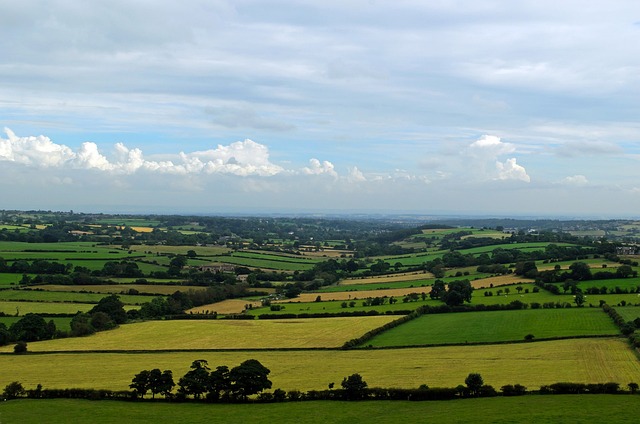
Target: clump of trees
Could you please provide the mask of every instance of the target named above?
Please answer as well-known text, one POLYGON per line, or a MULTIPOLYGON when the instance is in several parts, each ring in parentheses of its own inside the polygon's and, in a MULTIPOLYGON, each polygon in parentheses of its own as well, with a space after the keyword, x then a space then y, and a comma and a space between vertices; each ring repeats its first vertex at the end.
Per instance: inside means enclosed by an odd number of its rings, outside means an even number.
MULTIPOLYGON (((180 378, 177 384, 178 388, 176 398, 185 399, 191 396, 195 399, 204 399, 211 402, 222 401, 245 401, 251 396, 271 387, 272 383, 268 378, 270 371, 257 360, 253 359, 246 360, 239 365, 230 369, 226 366, 218 366, 214 371, 210 369, 206 360, 200 359, 192 362, 190 369, 185 375, 180 378)), ((149 390, 154 398, 156 394, 161 394, 167 398, 172 397, 172 391, 175 384, 171 370, 161 371, 157 368, 152 370, 144 370, 135 375, 130 386, 141 399, 149 390)))

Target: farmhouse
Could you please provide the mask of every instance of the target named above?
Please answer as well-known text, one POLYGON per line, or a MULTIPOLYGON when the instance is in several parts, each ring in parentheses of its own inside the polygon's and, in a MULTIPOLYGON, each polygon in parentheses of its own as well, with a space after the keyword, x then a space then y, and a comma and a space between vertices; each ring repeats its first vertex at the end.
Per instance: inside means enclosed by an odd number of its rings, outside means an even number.
POLYGON ((234 272, 235 270, 235 266, 227 264, 211 264, 207 265, 203 265, 198 267, 198 271, 204 272, 209 271, 214 273, 217 272, 234 272))

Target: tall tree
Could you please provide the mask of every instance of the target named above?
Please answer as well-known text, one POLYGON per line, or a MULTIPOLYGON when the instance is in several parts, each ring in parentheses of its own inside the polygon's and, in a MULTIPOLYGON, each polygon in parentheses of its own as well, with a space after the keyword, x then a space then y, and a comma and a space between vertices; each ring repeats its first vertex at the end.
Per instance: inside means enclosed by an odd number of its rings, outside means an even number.
POLYGON ((272 383, 268 378, 270 370, 262 365, 258 360, 250 359, 231 369, 229 373, 229 378, 231 382, 231 391, 234 398, 242 400, 246 400, 251 395, 258 393, 263 390, 271 388, 272 383))

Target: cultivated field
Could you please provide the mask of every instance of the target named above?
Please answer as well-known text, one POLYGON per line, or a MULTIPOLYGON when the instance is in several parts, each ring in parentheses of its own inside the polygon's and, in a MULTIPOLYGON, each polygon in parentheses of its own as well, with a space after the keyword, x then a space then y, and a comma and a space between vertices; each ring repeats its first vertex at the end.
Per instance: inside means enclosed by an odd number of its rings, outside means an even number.
MULTIPOLYGON (((306 348, 339 347, 347 341, 398 317, 379 316, 375 317, 280 320, 196 320, 150 321, 132 324, 125 324, 114 330, 97 333, 89 337, 50 340, 28 344, 30 352, 60 351, 121 350, 177 350, 224 349, 306 348)), ((0 352, 12 352, 12 346, 0 347, 0 352)))
POLYGON ((350 285, 371 284, 385 283, 392 282, 419 281, 427 279, 433 279, 434 277, 431 273, 422 271, 416 272, 409 272, 397 274, 368 277, 354 278, 348 278, 340 281, 340 285, 346 286, 350 285))
POLYGON ((275 303, 300 302, 313 302, 320 295, 322 300, 360 300, 372 297, 390 297, 392 296, 401 298, 411 293, 416 293, 420 294, 423 292, 427 294, 431 291, 431 287, 416 287, 414 288, 399 288, 375 290, 345 291, 307 293, 303 293, 294 299, 288 299, 275 301, 275 303))
POLYGON ((371 387, 417 387, 423 383, 433 387, 450 387, 462 384, 470 372, 480 372, 486 383, 498 388, 506 384, 521 384, 531 389, 561 381, 596 383, 614 381, 623 384, 633 381, 640 382, 640 363, 624 339, 576 339, 514 344, 370 350, 233 351, 219 352, 121 353, 63 353, 20 355, 0 355, 0 387, 17 380, 29 388, 41 383, 44 387, 55 388, 79 387, 127 390, 134 374, 143 369, 159 368, 172 370, 175 376, 183 376, 194 359, 206 359, 213 368, 219 365, 235 366, 246 359, 255 358, 270 369, 274 388, 306 390, 323 390, 331 381, 339 385, 343 377, 359 372, 371 387))
POLYGON ((245 310, 245 306, 249 304, 253 307, 259 307, 262 305, 260 301, 254 301, 239 299, 228 299, 223 301, 192 308, 186 311, 186 313, 201 314, 211 313, 226 314, 236 314, 241 313, 245 310))

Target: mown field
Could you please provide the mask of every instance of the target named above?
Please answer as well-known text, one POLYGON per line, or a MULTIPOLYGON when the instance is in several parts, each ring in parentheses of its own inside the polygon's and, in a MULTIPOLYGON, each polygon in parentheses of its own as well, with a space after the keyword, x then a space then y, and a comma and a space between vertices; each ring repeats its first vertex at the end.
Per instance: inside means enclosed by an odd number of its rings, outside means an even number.
POLYGON ((526 335, 531 334, 538 338, 576 337, 587 336, 619 335, 619 331, 610 318, 599 308, 572 308, 568 309, 548 309, 497 311, 433 314, 424 315, 378 335, 365 343, 377 347, 471 343, 522 341, 526 335))
MULTIPOLYGON (((514 344, 368 350, 225 351, 210 352, 100 353, 57 353, 18 355, 10 354, 0 355, 0 388, 17 379, 30 389, 39 384, 51 388, 81 387, 127 390, 132 377, 142 369, 171 369, 178 378, 184 374, 195 359, 205 359, 213 369, 219 365, 235 366, 247 359, 256 359, 271 370, 270 378, 274 388, 289 390, 322 390, 331 382, 339 385, 343 377, 359 372, 371 387, 417 387, 423 384, 433 387, 450 387, 462 384, 469 373, 479 372, 486 383, 498 388, 506 384, 521 384, 531 389, 561 381, 596 383, 614 381, 623 384, 640 381, 640 362, 623 338, 599 338, 595 339, 575 339, 514 344)), ((144 347, 133 343, 130 349, 144 347)), ((38 343, 31 343, 29 347, 35 347, 38 343)))
MULTIPOLYGON (((52 302, 87 303, 97 303, 106 296, 104 293, 86 293, 65 291, 33 290, 0 290, 0 301, 52 302)), ((150 301, 153 297, 141 295, 136 295, 120 294, 119 297, 124 304, 131 305, 140 305, 150 301)), ((121 291, 126 289, 121 287, 121 291)))
POLYGON ((90 422, 96 424, 109 424, 121 421, 124 416, 127 423, 171 422, 177 424, 209 424, 215 416, 215 423, 228 423, 249 422, 258 424, 289 423, 309 424, 370 422, 383 424, 415 422, 418 417, 428 423, 510 423, 527 422, 561 424, 604 422, 613 424, 633 422, 633 417, 640 415, 640 403, 635 396, 603 395, 556 395, 552 396, 537 396, 473 399, 454 401, 417 402, 399 401, 329 402, 301 402, 241 405, 225 404, 185 404, 141 402, 95 402, 83 400, 16 400, 0 404, 0 415, 5 423, 39 424, 45 416, 48 424, 66 424, 70 422, 90 422))
MULTIPOLYGON (((58 351, 121 350, 169 350, 275 348, 306 348, 339 347, 347 341, 396 318, 381 315, 381 317, 304 319, 288 320, 198 320, 150 321, 132 324, 125 324, 114 330, 97 333, 88 337, 50 340, 29 344, 29 350, 35 352, 58 351)), ((1 352, 12 351, 11 345, 0 348, 1 352)))

